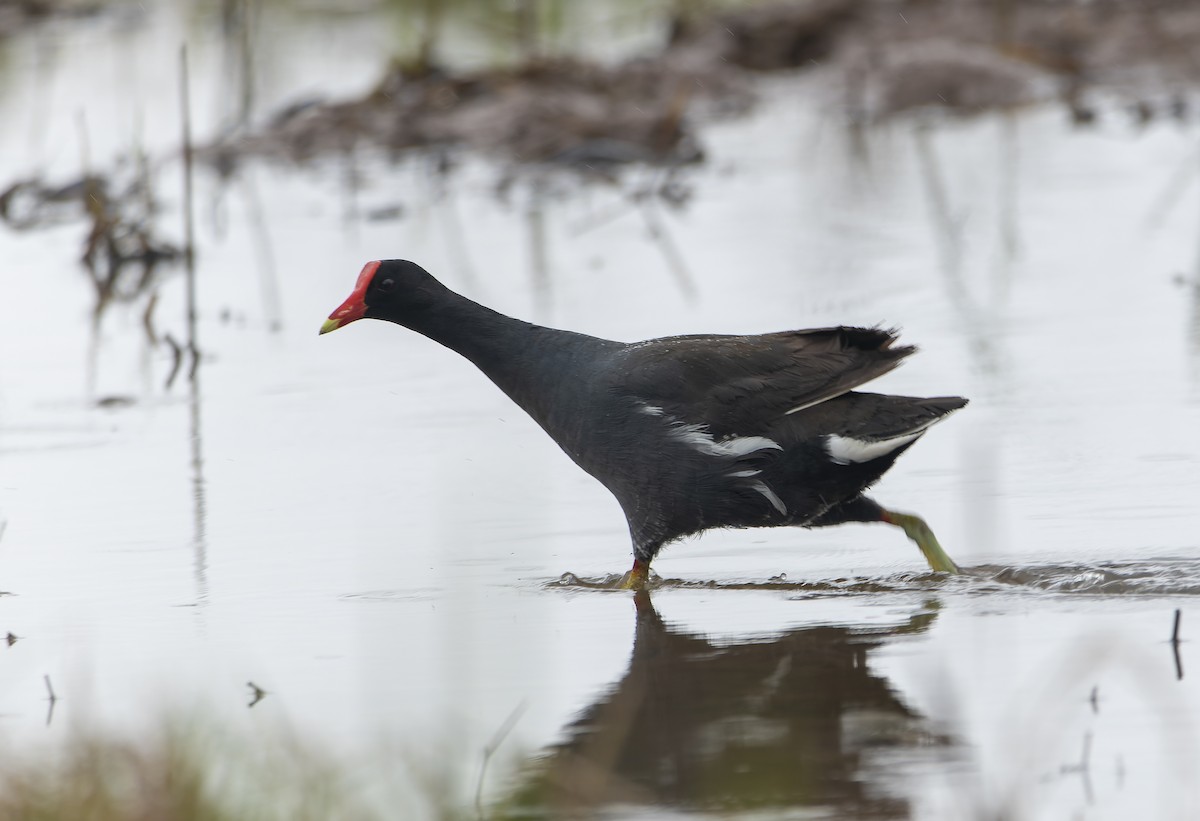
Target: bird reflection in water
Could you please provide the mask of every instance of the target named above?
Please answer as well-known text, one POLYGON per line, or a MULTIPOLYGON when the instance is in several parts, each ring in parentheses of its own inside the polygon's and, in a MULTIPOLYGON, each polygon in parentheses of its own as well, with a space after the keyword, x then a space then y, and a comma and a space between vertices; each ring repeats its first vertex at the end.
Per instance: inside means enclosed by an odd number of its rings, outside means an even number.
POLYGON ((818 626, 797 628, 778 636, 731 644, 674 629, 661 619, 646 590, 636 593, 637 625, 629 667, 617 685, 564 730, 568 739, 548 752, 502 805, 500 818, 583 816, 613 805, 669 807, 681 810, 759 811, 793 807, 828 808, 841 817, 872 818, 909 817, 909 801, 878 783, 880 767, 872 767, 871 754, 884 751, 911 757, 934 755, 950 750, 951 740, 932 731, 926 718, 914 712, 866 662, 868 653, 892 637, 926 631, 937 615, 926 606, 899 627, 818 626))

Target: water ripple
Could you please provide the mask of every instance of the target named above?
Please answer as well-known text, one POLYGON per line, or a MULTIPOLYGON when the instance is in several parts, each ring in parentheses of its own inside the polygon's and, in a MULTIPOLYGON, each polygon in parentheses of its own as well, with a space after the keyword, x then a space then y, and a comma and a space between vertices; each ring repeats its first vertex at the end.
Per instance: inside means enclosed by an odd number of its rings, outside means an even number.
POLYGON ((375 590, 343 594, 339 598, 344 601, 371 602, 404 602, 433 600, 439 597, 441 590, 434 588, 418 588, 406 590, 375 590))
MULTIPOLYGON (((651 591, 680 589, 781 591, 801 597, 812 597, 890 593, 936 592, 980 595, 992 593, 1035 592, 1082 595, 1190 596, 1200 594, 1200 560, 1167 558, 1141 561, 1056 564, 1019 566, 985 565, 963 568, 962 575, 952 576, 930 572, 908 572, 879 577, 849 577, 828 579, 790 580, 783 574, 761 581, 740 579, 727 581, 667 579, 652 575, 649 585, 651 591)), ((546 589, 586 591, 619 591, 620 573, 591 578, 568 572, 543 584, 546 589)))

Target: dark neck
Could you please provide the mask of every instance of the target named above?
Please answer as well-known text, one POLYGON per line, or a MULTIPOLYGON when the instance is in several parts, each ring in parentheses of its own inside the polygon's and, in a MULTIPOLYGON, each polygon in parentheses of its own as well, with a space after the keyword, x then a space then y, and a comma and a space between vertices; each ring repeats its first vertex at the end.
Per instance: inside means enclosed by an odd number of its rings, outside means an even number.
POLYGON ((496 312, 446 288, 436 295, 436 301, 421 311, 394 321, 426 336, 465 357, 491 377, 491 370, 514 356, 520 356, 527 344, 526 334, 536 327, 496 312))
POLYGON ((498 313, 446 288, 429 307, 414 315, 394 320, 459 353, 473 363, 519 405, 545 427, 552 399, 569 368, 599 354, 610 347, 619 347, 619 343, 532 324, 498 313))

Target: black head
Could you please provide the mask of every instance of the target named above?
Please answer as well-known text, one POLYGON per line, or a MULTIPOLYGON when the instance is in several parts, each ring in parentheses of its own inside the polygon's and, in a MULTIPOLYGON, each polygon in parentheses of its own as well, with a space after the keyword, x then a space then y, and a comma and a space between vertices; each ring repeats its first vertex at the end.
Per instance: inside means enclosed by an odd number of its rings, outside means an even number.
POLYGON ((320 333, 324 334, 364 317, 387 320, 403 324, 406 318, 426 311, 446 289, 419 265, 406 260, 369 261, 361 270, 353 292, 322 326, 320 333))

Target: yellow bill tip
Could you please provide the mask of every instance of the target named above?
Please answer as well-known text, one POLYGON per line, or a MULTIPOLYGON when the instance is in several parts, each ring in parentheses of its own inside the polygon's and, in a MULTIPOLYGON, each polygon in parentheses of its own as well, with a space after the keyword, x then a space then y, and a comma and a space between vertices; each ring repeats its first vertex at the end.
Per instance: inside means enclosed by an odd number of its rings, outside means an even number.
POLYGON ((319 335, 322 335, 335 330, 339 328, 342 324, 339 319, 331 318, 326 320, 320 328, 319 335))

